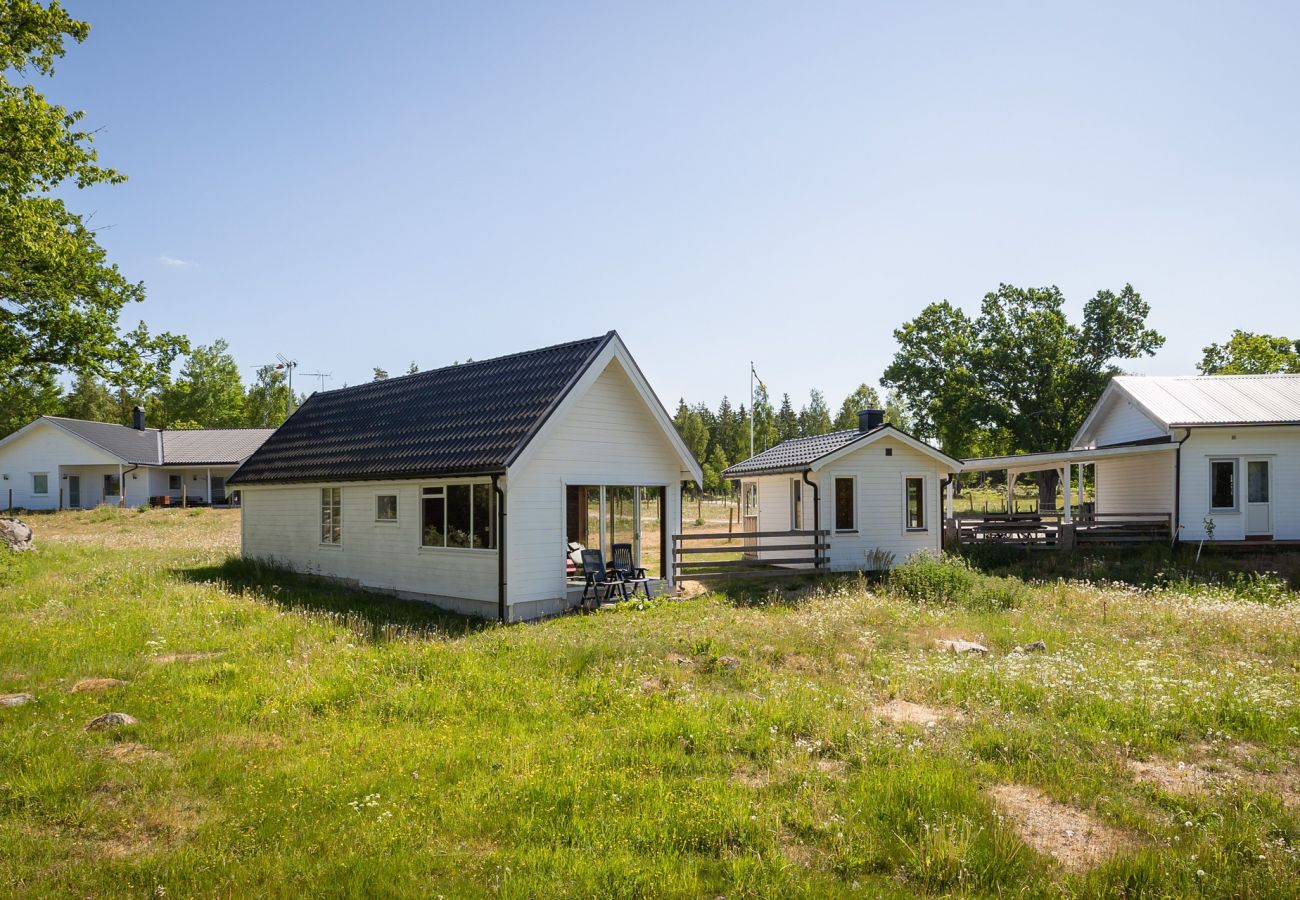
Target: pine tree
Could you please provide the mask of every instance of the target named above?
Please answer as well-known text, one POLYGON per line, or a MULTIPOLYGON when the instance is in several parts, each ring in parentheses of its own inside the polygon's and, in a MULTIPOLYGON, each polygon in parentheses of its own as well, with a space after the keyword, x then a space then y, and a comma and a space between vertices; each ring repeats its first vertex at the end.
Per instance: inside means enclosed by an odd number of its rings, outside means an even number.
POLYGON ((834 427, 823 393, 814 388, 810 393, 809 404, 800 411, 799 418, 799 428, 801 436, 812 436, 829 433, 834 427))
POLYGON ((789 394, 785 392, 782 399, 782 403, 776 418, 777 437, 781 442, 799 436, 799 418, 793 407, 789 394))

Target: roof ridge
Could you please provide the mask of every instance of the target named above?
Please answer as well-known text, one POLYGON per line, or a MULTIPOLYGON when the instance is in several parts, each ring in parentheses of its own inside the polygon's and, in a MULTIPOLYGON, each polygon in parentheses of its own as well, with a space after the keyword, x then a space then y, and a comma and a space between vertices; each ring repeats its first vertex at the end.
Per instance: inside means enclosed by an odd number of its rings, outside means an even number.
POLYGON ((418 372, 389 377, 384 379, 318 392, 322 394, 335 394, 343 392, 411 379, 453 369, 460 369, 492 363, 498 363, 510 359, 551 352, 581 344, 594 342, 601 343, 617 332, 612 329, 603 334, 559 343, 540 348, 501 355, 485 359, 450 364, 418 372))

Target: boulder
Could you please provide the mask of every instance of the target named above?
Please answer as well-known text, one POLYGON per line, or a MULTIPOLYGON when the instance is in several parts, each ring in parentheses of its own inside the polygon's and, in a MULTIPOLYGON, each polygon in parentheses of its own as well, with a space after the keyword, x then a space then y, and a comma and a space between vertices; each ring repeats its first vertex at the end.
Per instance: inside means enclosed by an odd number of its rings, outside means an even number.
POLYGON ((32 537, 33 533, 29 526, 17 518, 5 517, 0 517, 0 544, 6 545, 11 549, 21 552, 33 549, 32 537))
POLYGON ((71 691, 75 693, 94 692, 120 687, 127 685, 126 681, 114 678, 87 678, 79 681, 71 687, 71 691))
POLYGON ((137 720, 129 714, 118 712, 108 712, 89 721, 86 726, 87 731, 97 731, 136 724, 137 720))
POLYGON ((34 698, 31 693, 24 692, 2 695, 0 695, 0 707, 14 707, 23 705, 32 701, 34 698))
POLYGON ((936 649, 956 653, 969 653, 973 654, 984 655, 988 653, 987 647, 975 642, 963 640, 935 640, 936 649))
POLYGON ((1046 642, 1040 639, 1033 642, 1021 646, 1019 649, 1025 652, 1045 652, 1047 648, 1046 642))

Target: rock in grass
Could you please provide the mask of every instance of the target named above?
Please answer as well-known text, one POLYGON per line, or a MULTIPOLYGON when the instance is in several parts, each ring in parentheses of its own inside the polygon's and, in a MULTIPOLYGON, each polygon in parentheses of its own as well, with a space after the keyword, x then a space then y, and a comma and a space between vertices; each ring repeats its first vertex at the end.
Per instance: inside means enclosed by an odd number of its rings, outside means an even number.
POLYGON ((79 681, 72 686, 71 691, 75 693, 90 692, 95 692, 124 686, 128 683, 124 680, 113 678, 87 678, 79 681))
POLYGON ((718 659, 718 664, 723 668, 729 670, 733 670, 739 667, 742 662, 737 657, 731 656, 723 656, 718 659))
POLYGON ((968 653, 980 655, 984 655, 988 653, 987 647, 975 642, 963 640, 936 640, 935 644, 937 649, 955 653, 968 653))
POLYGON ((16 551, 22 552, 33 549, 32 539, 33 533, 31 528, 19 519, 7 517, 0 517, 0 544, 4 544, 16 551))
POLYGON ((23 692, 4 695, 0 695, 0 707, 14 707, 23 705, 32 701, 34 697, 31 693, 23 692))
POLYGON ((1018 648, 1019 649, 1025 652, 1045 652, 1047 649, 1047 645, 1043 640, 1039 639, 1031 643, 1025 644, 1018 648))
POLYGON ((137 720, 129 714, 118 712, 108 712, 89 721, 86 726, 87 731, 97 731, 136 724, 137 720))

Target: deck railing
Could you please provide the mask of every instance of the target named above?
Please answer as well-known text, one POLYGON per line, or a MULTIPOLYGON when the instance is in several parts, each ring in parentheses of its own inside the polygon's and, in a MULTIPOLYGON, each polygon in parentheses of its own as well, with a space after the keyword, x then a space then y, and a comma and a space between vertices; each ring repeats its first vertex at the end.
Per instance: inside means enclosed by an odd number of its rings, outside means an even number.
POLYGON ((1172 513, 1097 513, 1088 511, 1066 522, 1062 512, 1027 513, 991 515, 975 514, 958 514, 947 521, 946 540, 957 545, 998 545, 1035 549, 1044 548, 1067 549, 1080 545, 1097 546, 1168 542, 1172 539, 1172 513))
POLYGON ((687 533, 672 535, 673 572, 676 579, 705 580, 739 578, 786 577, 824 570, 828 564, 829 530, 790 530, 786 531, 752 531, 737 533, 687 533))

